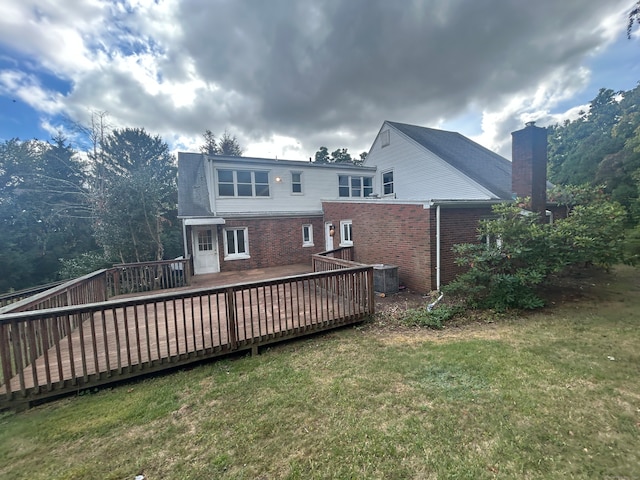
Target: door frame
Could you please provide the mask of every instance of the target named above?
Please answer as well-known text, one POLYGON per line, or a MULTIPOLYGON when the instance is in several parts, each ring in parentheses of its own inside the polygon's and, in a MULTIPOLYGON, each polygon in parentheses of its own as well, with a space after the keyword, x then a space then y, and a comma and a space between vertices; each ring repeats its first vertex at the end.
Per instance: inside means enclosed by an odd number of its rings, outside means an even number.
POLYGON ((331 226, 334 226, 334 235, 335 233, 335 227, 332 222, 325 222, 324 225, 325 248, 325 251, 329 251, 334 249, 334 245, 333 238, 335 238, 330 235, 330 230, 331 226))
POLYGON ((194 225, 191 230, 192 244, 193 257, 194 275, 202 274, 219 273, 220 271, 220 263, 218 238, 216 225, 194 225), (212 248, 212 252, 211 256, 213 261, 211 267, 202 269, 198 265, 198 261, 197 257, 200 255, 208 255, 206 254, 199 254, 198 236, 198 232, 209 230, 211 231, 212 248))

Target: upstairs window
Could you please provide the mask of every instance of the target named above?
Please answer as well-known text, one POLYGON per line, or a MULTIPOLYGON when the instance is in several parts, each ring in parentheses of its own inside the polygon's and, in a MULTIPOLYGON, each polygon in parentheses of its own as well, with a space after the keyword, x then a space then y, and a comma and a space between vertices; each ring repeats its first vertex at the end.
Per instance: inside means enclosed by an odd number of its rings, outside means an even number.
POLYGON ((267 197, 270 195, 269 190, 269 175, 267 171, 240 170, 222 169, 217 169, 218 183, 218 195, 222 197, 267 197))
POLYGON ((382 177, 383 195, 390 195, 394 194, 394 184, 393 171, 383 172, 382 177))
POLYGON ((291 172, 291 183, 292 193, 295 194, 302 194, 302 173, 300 172, 291 172))
POLYGON ((339 175, 339 197, 351 197, 360 198, 367 197, 373 193, 373 177, 354 176, 346 175, 339 175))

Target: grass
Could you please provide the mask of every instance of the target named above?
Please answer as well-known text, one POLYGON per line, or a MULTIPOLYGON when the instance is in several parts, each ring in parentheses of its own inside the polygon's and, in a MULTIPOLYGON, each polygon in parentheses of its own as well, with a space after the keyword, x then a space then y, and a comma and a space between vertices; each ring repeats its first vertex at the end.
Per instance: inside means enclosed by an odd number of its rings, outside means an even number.
POLYGON ((0 414, 0 479, 131 479, 143 472, 147 480, 164 479, 453 478, 469 479, 512 478, 640 479, 640 352, 640 281, 637 270, 622 268, 595 286, 578 301, 570 301, 535 314, 435 330, 387 326, 383 320, 358 328, 342 330, 269 349, 258 357, 219 361, 165 376, 49 403, 24 412, 0 414))

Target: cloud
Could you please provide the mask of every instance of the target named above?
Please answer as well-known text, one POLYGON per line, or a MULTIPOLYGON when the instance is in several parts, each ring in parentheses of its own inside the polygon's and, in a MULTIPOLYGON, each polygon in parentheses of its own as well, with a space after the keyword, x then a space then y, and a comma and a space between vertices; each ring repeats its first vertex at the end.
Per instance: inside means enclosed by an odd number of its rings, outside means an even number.
MULTIPOLYGON (((557 106, 585 88, 590 75, 584 62, 624 32, 628 0, 567 2, 552 0, 524 2, 453 0, 409 0, 397 3, 386 0, 297 0, 182 0, 64 1, 11 0, 0 22, 0 44, 72 83, 72 88, 60 100, 50 92, 56 106, 61 101, 66 114, 80 121, 90 110, 105 111, 121 126, 144 126, 148 130, 191 146, 205 129, 233 132, 251 153, 274 150, 307 158, 322 144, 332 149, 347 145, 354 154, 367 149, 383 120, 387 119, 435 127, 475 111, 484 132, 476 138, 503 152, 511 130, 520 127, 525 118, 552 119, 557 106)), ((26 95, 25 83, 14 86, 26 95)))

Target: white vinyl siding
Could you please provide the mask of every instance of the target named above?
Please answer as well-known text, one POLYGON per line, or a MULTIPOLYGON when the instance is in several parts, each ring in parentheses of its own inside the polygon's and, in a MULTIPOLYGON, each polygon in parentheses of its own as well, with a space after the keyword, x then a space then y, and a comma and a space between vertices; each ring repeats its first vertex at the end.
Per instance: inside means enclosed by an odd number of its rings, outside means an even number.
POLYGON ((381 134, 377 137, 366 160, 366 166, 377 166, 380 177, 378 177, 379 185, 383 183, 381 172, 387 172, 393 169, 393 186, 395 198, 401 200, 410 200, 423 201, 435 199, 492 199, 496 196, 430 151, 403 135, 393 128, 389 128, 391 140, 389 145, 383 148, 381 134))

